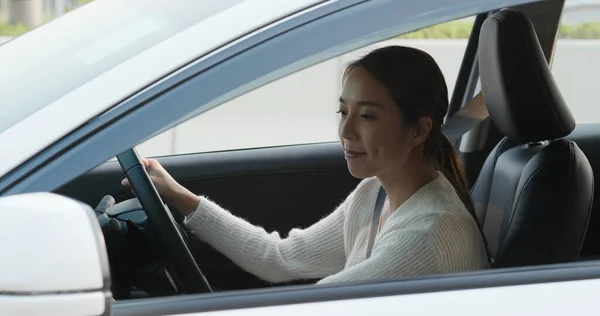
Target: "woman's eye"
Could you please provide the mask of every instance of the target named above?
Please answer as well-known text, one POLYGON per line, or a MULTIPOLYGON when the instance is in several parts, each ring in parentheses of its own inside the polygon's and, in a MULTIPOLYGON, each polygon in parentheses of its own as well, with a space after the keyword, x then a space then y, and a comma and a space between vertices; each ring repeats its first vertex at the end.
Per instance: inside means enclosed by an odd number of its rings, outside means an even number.
POLYGON ((375 116, 368 114, 361 114, 361 116, 360 117, 364 119, 371 120, 369 119, 374 119, 375 117, 375 116))
POLYGON ((335 113, 341 114, 341 116, 345 116, 348 114, 346 112, 340 109, 341 110, 339 110, 335 113))

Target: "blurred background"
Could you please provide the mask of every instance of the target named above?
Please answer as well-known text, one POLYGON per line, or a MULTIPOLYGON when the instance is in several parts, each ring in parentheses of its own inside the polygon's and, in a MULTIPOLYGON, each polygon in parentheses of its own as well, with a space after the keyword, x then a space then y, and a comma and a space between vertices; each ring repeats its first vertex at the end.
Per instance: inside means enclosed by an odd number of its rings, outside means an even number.
POLYGON ((84 5, 94 0, 0 0, 0 36, 17 36, 48 21, 53 19, 82 5, 84 5))

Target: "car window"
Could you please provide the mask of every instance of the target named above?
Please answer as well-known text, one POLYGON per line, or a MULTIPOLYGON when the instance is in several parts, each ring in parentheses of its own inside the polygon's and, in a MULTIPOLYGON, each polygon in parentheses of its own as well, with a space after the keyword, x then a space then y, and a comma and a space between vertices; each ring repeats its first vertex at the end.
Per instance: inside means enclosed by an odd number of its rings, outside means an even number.
POLYGON ((578 124, 583 123, 595 123, 600 122, 600 110, 598 106, 598 98, 596 94, 599 86, 597 77, 600 72, 600 30, 600 1, 584 1, 566 0, 563 12, 552 67, 552 72, 565 100, 569 106, 578 124))
POLYGON ((138 152, 143 156, 157 156, 288 145, 337 141, 337 101, 341 88, 341 78, 343 66, 352 60, 365 54, 376 47, 387 45, 403 45, 421 48, 429 53, 435 58, 443 72, 447 82, 449 93, 453 90, 469 36, 474 22, 474 16, 433 26, 362 48, 310 67, 265 85, 219 106, 158 135, 137 146, 138 152), (197 135, 213 135, 213 137, 201 137, 197 135))

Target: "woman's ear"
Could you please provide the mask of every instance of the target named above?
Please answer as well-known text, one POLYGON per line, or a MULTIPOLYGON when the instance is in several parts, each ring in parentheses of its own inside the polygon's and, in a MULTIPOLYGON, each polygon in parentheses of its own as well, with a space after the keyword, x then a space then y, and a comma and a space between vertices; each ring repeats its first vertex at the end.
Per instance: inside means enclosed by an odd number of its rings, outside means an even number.
POLYGON ((432 127, 432 122, 431 117, 427 116, 423 116, 419 118, 419 119, 417 124, 414 129, 413 137, 412 138, 413 146, 418 146, 424 143, 427 139, 431 131, 432 127))

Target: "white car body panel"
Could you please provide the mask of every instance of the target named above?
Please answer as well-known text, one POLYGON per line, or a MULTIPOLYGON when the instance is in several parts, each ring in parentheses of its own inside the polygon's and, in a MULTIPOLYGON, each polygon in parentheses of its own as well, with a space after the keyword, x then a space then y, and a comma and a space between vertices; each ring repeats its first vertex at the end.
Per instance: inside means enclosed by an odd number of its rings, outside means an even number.
POLYGON ((600 291, 600 279, 516 286, 437 292, 431 293, 344 300, 288 305, 188 314, 173 314, 171 315, 238 316, 255 315, 270 316, 338 315, 342 316, 361 315, 394 316, 401 315, 438 316, 442 315, 473 316, 529 316, 533 315, 556 316, 570 315, 576 310, 576 315, 597 315, 600 308, 600 301, 595 300, 591 295, 600 291))
MULTIPOLYGON (((117 103, 196 58, 208 54, 225 45, 248 34, 249 30, 254 30, 274 25, 277 21, 309 7, 323 2, 323 0, 299 0, 291 1, 269 0, 248 0, 221 12, 191 27, 111 69, 17 123, 0 134, 0 147, 12 149, 0 157, 0 177, 43 149, 94 117, 104 112, 117 103), (31 133, 27 131, 43 128, 45 133, 31 133), (185 47, 194 47, 194 49, 182 49, 185 47), (252 10, 252 8, 261 8, 261 10, 252 10)), ((97 57, 83 52, 82 57, 92 62, 97 57)))
POLYGON ((30 293, 86 291, 92 289, 101 289, 104 283, 100 258, 97 249, 89 246, 96 244, 95 230, 91 229, 91 223, 87 225, 73 225, 77 223, 85 223, 90 222, 83 208, 83 204, 46 193, 34 193, 30 194, 3 197, 0 201, 0 210, 13 210, 0 212, 0 245, 3 255, 0 265, 0 291, 7 291, 13 293, 30 293), (73 257, 75 253, 78 260, 66 261, 63 259, 73 257), (44 205, 39 204, 42 200, 44 205))
POLYGON ((0 263, 0 315, 59 315, 63 316, 106 315, 109 307, 107 301, 110 296, 108 286, 109 276, 107 255, 100 228, 90 207, 75 200, 51 193, 42 192, 8 196, 0 198, 0 248, 2 252, 0 263))
POLYGON ((17 296, 4 296, 0 294, 0 310, 2 315, 33 315, 56 316, 71 316, 94 315, 101 315, 105 314, 104 294, 100 292, 82 293, 53 295, 17 296))

